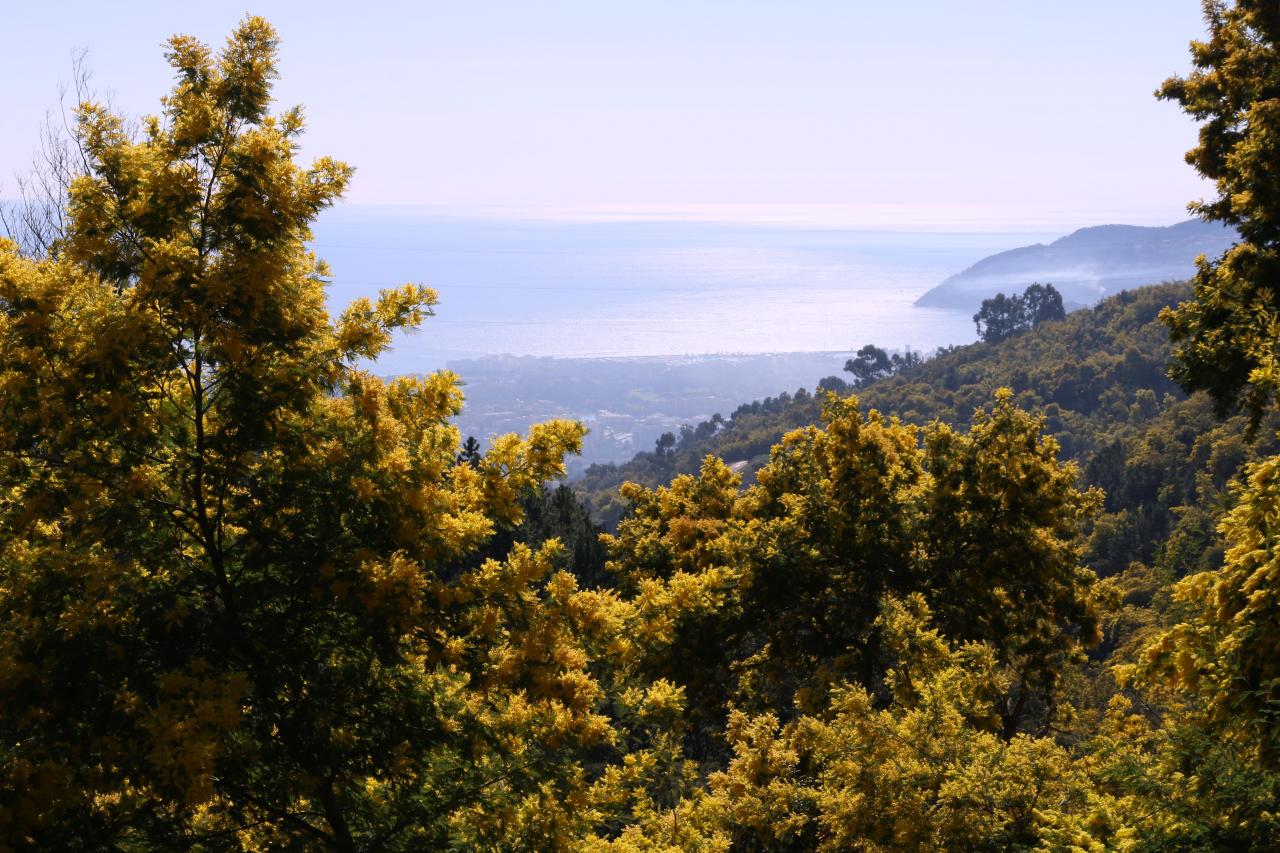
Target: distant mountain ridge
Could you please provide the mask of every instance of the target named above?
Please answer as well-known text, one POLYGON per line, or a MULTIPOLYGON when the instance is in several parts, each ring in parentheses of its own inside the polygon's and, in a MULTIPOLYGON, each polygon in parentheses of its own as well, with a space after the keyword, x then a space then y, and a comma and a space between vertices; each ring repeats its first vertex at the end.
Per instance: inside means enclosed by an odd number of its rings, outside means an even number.
POLYGON ((975 311, 983 300, 1001 292, 1019 292, 1035 281, 1054 284, 1069 305, 1091 306, 1103 298, 1123 290, 1167 281, 1188 279, 1195 271, 1194 262, 1198 255, 1218 256, 1239 239, 1233 228, 1197 220, 1191 220, 1165 227, 1106 225, 1080 229, 1049 244, 1036 244, 992 255, 942 282, 919 298, 915 305, 975 311))

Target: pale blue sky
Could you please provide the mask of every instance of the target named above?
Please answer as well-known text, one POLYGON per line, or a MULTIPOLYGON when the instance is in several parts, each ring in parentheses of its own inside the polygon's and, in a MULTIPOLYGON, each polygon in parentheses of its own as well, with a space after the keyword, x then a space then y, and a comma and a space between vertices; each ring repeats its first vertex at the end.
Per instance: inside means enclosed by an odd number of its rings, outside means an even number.
MULTIPOLYGON (((256 2, 248 10, 268 17, 282 33, 280 101, 305 104, 311 122, 305 151, 337 155, 358 167, 351 203, 610 210, 703 210, 760 205, 931 208, 1037 222, 1174 221, 1204 188, 1181 157, 1194 138, 1194 127, 1174 106, 1151 97, 1164 76, 1188 67, 1186 43, 1203 32, 1198 0, 1001 0, 889 2, 791 0, 428 2, 256 2)), ((129 112, 153 111, 170 78, 160 45, 179 30, 219 44, 246 9, 237 3, 110 2, 7 3, 0 45, 4 131, 0 138, 0 181, 28 162, 40 116, 54 101, 74 48, 87 48, 96 79, 129 112)))

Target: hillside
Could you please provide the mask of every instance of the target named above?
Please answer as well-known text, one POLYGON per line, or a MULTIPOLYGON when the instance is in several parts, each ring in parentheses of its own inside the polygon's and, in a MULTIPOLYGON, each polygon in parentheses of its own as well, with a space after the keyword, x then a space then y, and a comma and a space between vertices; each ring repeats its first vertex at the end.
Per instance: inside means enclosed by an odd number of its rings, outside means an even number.
MULTIPOLYGON (((1243 460, 1266 452, 1272 442, 1260 439, 1258 447, 1245 445, 1243 417, 1218 422, 1205 395, 1184 396, 1164 373, 1171 346, 1158 312, 1188 296, 1187 285, 1170 284, 1129 291, 1000 343, 956 347, 907 372, 856 390, 864 409, 875 408, 920 426, 936 419, 965 428, 978 408, 989 407, 996 388, 1011 387, 1019 405, 1044 415, 1046 428, 1060 443, 1062 456, 1078 462, 1084 483, 1107 491, 1104 512, 1088 529, 1087 560, 1102 576, 1120 572, 1133 561, 1155 562, 1177 575, 1210 565, 1217 555, 1214 509, 1230 499, 1225 486, 1243 460)), ((767 461, 770 448, 785 432, 820 419, 821 400, 803 388, 795 392, 744 405, 720 423, 708 422, 686 430, 672 451, 641 453, 625 465, 596 465, 574 484, 599 521, 613 527, 626 510, 616 488, 626 480, 653 486, 669 481, 675 474, 696 472, 707 454, 716 454, 748 475, 767 461)), ((826 387, 853 392, 834 376, 820 383, 826 387)))
POLYGON ((1198 220, 1189 220, 1169 227, 1145 227, 1125 225, 1106 225, 1080 229, 1049 244, 1037 244, 991 255, 934 287, 917 300, 916 305, 970 311, 978 308, 982 300, 1001 292, 1020 291, 1034 281, 1054 283, 1069 304, 1091 306, 1101 298, 1127 289, 1190 277, 1197 255, 1218 256, 1238 239, 1233 230, 1198 220))

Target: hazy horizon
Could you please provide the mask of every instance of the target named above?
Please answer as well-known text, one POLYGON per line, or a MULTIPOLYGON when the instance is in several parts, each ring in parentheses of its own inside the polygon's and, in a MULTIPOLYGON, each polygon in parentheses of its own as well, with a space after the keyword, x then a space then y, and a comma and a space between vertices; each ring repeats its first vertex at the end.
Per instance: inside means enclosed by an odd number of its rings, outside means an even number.
POLYGON ((435 216, 475 220, 589 224, 594 223, 675 223, 764 226, 912 233, 989 233, 1068 234, 1081 228, 1118 224, 1158 227, 1173 225, 1194 217, 1186 209, 1173 211, 1156 207, 1054 209, 1031 213, 1005 205, 949 203, 925 204, 866 203, 862 204, 771 202, 755 203, 582 204, 495 204, 485 205, 410 203, 356 203, 344 201, 321 214, 321 219, 334 219, 349 214, 365 217, 435 216))
MULTIPOLYGON (((273 21, 282 36, 278 103, 305 105, 309 124, 302 157, 331 154, 357 166, 349 205, 429 205, 450 210, 608 211, 742 209, 880 208, 893 220, 963 221, 980 230, 1025 222, 1028 231, 1107 223, 1166 224, 1185 217, 1185 204, 1206 190, 1181 155, 1194 142, 1194 125, 1174 107, 1151 96, 1162 79, 1187 67, 1186 42, 1202 31, 1199 0, 1136 0, 1122 5, 1094 0, 1061 7, 998 2, 955 5, 936 0, 901 7, 833 2, 604 5, 582 1, 539 4, 371 3, 353 15, 349 5, 272 1, 248 9, 273 21)), ((8 132, 0 142, 0 196, 30 161, 39 123, 69 76, 71 53, 84 48, 95 83, 127 115, 155 112, 171 80, 161 43, 174 32, 192 33, 217 47, 244 13, 239 7, 184 6, 148 0, 121 7, 87 3, 25 4, 6 12, 12 38, 0 56, 0 74, 23 83, 5 92, 8 132)))

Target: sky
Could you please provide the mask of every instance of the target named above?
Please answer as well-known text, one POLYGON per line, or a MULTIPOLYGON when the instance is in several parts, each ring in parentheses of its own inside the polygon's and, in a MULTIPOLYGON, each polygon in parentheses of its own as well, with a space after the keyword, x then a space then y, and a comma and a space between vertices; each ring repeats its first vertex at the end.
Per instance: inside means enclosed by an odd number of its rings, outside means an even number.
MULTIPOLYGON (((1199 0, 1002 0, 879 2, 860 0, 581 0, 327 3, 263 1, 247 8, 276 24, 282 39, 277 95, 282 105, 303 104, 310 122, 303 156, 334 155, 357 167, 348 204, 407 205, 474 211, 527 211, 541 215, 719 217, 839 215, 1015 221, 1169 223, 1185 217, 1185 203, 1210 192, 1183 160, 1196 128, 1175 106, 1151 96, 1164 77, 1187 70, 1187 42, 1203 33, 1199 0)), ((6 2, 0 48, 4 131, 0 136, 0 196, 30 159, 41 117, 56 104, 74 52, 84 49, 97 86, 128 114, 154 113, 172 77, 163 57, 163 40, 180 31, 219 45, 247 9, 239 3, 6 2)))

